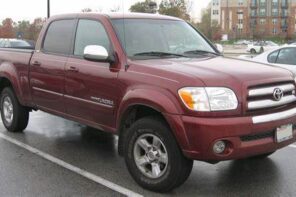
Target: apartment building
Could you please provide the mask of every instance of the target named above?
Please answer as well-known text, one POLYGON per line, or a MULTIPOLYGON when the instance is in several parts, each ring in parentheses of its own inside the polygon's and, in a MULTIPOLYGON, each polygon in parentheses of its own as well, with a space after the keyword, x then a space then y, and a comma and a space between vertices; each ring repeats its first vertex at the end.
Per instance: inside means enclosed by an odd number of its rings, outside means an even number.
POLYGON ((253 37, 257 38, 278 36, 291 38, 295 36, 296 31, 295 27, 296 19, 296 0, 220 0, 217 6, 217 0, 213 0, 211 4, 212 10, 212 21, 215 20, 221 25, 222 33, 227 34, 229 38, 240 38, 253 37), (219 16, 217 15, 213 16, 213 14, 218 12, 213 10, 219 10, 219 16), (218 21, 217 18, 221 18, 218 21))
POLYGON ((211 7, 211 18, 212 22, 215 21, 219 22, 217 23, 220 24, 221 16, 220 17, 221 11, 221 0, 212 0, 211 7))

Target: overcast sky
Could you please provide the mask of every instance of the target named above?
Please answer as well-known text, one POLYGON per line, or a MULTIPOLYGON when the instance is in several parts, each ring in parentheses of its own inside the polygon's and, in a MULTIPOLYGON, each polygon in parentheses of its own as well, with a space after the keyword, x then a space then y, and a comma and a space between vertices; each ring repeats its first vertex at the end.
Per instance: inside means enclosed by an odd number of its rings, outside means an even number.
MULTIPOLYGON (((107 12, 111 9, 118 8, 127 12, 130 6, 136 2, 140 1, 142 0, 51 0, 51 9, 52 15, 66 13, 80 12, 84 8, 90 8, 99 12, 107 12)), ((38 17, 46 17, 47 9, 47 0, 0 0, 0 20, 8 17, 13 19, 14 21, 23 20, 32 20, 38 17)), ((191 16, 194 18, 200 18, 201 10, 205 8, 211 0, 192 0, 193 3, 191 16)))

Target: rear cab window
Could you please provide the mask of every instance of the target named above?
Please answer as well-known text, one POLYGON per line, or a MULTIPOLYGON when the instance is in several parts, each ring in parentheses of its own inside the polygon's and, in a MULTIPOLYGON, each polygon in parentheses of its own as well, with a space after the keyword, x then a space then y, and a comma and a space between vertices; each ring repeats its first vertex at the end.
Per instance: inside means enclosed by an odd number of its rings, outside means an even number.
POLYGON ((71 52, 73 37, 74 32, 75 30, 76 20, 72 19, 67 19, 63 20, 53 21, 49 26, 47 30, 42 49, 45 53, 49 53, 65 55, 69 55, 71 52))

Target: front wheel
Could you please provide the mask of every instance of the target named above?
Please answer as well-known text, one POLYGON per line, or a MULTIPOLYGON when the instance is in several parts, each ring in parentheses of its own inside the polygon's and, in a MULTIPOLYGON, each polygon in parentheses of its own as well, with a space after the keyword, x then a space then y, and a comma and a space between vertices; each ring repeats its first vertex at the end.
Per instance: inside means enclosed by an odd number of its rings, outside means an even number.
POLYGON ((184 157, 175 139, 167 125, 162 120, 150 117, 139 120, 132 125, 127 132, 125 143, 125 149, 124 154, 127 167, 135 181, 144 188, 158 192, 167 192, 179 186, 185 182, 189 176, 191 172, 193 164, 193 161, 184 157))
POLYGON ((29 118, 29 111, 19 103, 17 99, 15 94, 11 88, 4 88, 1 94, 1 115, 2 121, 6 129, 11 132, 21 132, 27 127, 29 118))

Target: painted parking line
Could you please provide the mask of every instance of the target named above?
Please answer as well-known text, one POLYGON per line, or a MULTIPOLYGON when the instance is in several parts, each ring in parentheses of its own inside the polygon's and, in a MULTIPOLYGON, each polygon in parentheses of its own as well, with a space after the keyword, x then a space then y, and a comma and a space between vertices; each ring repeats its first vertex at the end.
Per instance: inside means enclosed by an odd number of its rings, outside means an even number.
POLYGON ((296 145, 294 144, 293 144, 288 147, 296 148, 296 145))
POLYGON ((96 175, 79 168, 75 166, 65 162, 59 159, 39 150, 12 138, 2 133, 0 133, 0 138, 11 143, 20 147, 27 150, 28 151, 45 159, 57 165, 67 169, 90 180, 95 182, 108 188, 112 190, 127 196, 136 197, 142 197, 142 195, 125 188, 116 184, 96 175))

